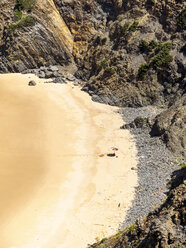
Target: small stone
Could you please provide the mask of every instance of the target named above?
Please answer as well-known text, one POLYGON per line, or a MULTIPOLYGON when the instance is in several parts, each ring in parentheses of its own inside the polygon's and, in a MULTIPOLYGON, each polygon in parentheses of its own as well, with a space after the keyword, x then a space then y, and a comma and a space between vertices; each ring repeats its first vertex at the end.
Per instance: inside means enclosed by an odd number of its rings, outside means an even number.
POLYGON ((36 84, 36 82, 32 80, 30 81, 29 81, 28 85, 31 86, 35 86, 36 84))
POLYGON ((39 75, 38 73, 39 78, 45 78, 45 73, 42 71, 40 71, 39 75))
POLYGON ((49 71, 46 71, 45 74, 45 78, 47 78, 47 79, 52 77, 53 75, 53 73, 49 71))
POLYGON ((73 75, 69 74, 66 76, 66 79, 70 81, 74 81, 76 79, 73 75))

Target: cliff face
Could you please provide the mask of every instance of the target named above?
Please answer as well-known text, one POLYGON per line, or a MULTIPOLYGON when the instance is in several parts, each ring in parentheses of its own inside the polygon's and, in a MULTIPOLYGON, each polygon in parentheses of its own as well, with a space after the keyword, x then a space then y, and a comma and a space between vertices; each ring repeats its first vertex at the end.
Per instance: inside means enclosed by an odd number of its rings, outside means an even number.
POLYGON ((114 105, 127 106, 142 106, 150 104, 159 104, 170 103, 175 97, 179 97, 183 94, 183 90, 186 86, 186 81, 184 73, 185 67, 185 39, 184 32, 185 24, 182 23, 185 16, 184 1, 123 1, 122 8, 114 9, 108 0, 108 9, 106 19, 106 26, 103 32, 98 33, 90 39, 86 53, 79 64, 81 71, 77 72, 80 77, 86 77, 89 81, 84 89, 93 95, 93 99, 114 105))
POLYGON ((67 64, 73 61, 72 60, 73 38, 68 28, 61 17, 52 0, 39 0, 35 1, 31 0, 9 0, 11 1, 1 0, 0 5, 0 72, 19 72, 29 68, 35 68, 42 65, 61 64, 67 64))
POLYGON ((129 0, 125 1, 117 0, 81 0, 77 1, 71 0, 1 0, 0 17, 1 21, 0 36, 0 71, 21 71, 27 68, 34 68, 42 65, 57 64, 66 65, 75 61, 78 68, 76 76, 88 81, 84 89, 92 95, 94 100, 120 106, 142 106, 150 104, 168 104, 181 97, 186 87, 185 70, 185 33, 186 17, 185 0, 169 0, 165 1, 149 0, 129 0), (28 3, 25 7, 17 7, 19 2, 28 3), (31 9, 27 8, 31 2, 31 9), (31 17, 33 22, 27 19, 31 17))

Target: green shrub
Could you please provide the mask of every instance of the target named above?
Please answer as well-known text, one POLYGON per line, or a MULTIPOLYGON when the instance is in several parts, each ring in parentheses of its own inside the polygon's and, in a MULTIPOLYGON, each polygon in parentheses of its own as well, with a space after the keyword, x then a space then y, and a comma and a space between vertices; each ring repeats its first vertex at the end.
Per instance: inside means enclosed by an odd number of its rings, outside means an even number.
POLYGON ((139 80, 144 80, 147 72, 148 72, 149 68, 149 64, 145 63, 147 64, 143 64, 139 67, 138 72, 138 76, 139 80))
POLYGON ((107 65, 108 59, 105 59, 101 61, 100 66, 101 68, 105 68, 107 65))
POLYGON ((14 19, 17 21, 22 19, 22 11, 16 10, 14 12, 14 19))
POLYGON ((153 40, 148 43, 147 41, 143 40, 142 39, 139 45, 140 50, 143 52, 152 52, 154 48, 155 48, 159 45, 158 44, 157 42, 153 40))
POLYGON ((134 225, 133 223, 130 227, 129 225, 129 231, 131 235, 134 231, 136 226, 135 222, 134 225))
POLYGON ((151 52, 153 49, 157 47, 158 43, 156 41, 152 40, 149 44, 148 46, 148 50, 151 52))
POLYGON ((134 30, 135 32, 139 24, 138 21, 134 21, 131 25, 129 24, 131 23, 127 22, 122 26, 124 27, 121 27, 121 31, 120 35, 125 35, 130 31, 134 32, 134 30))
POLYGON ((124 35, 128 32, 130 24, 128 23, 130 22, 126 22, 123 26, 121 30, 121 34, 124 35))
POLYGON ((20 11, 21 10, 31 10, 32 9, 35 2, 35 0, 16 0, 15 10, 16 9, 20 11))
POLYGON ((168 66, 173 60, 173 58, 169 53, 172 48, 172 44, 168 42, 164 44, 160 44, 157 50, 158 51, 160 51, 153 57, 151 62, 153 67, 156 69, 166 66, 168 66))
POLYGON ((173 57, 172 56, 168 54, 164 54, 164 53, 162 50, 159 54, 153 57, 152 62, 153 66, 155 69, 160 68, 166 66, 167 66, 173 61, 173 57))
POLYGON ((112 75, 112 74, 116 73, 115 72, 114 68, 108 66, 108 67, 105 68, 105 72, 112 75))
POLYGON ((165 52, 169 52, 172 48, 172 43, 168 42, 167 42, 163 44, 160 43, 159 47, 157 48, 159 48, 163 51, 165 52))
POLYGON ((10 33, 13 33, 16 29, 26 26, 31 26, 35 25, 35 20, 30 16, 28 16, 24 18, 17 23, 13 24, 10 25, 8 29, 9 34, 10 33))
POLYGON ((107 240, 107 238, 103 238, 100 243, 102 243, 107 240))
POLYGON ((186 167, 186 163, 181 163, 179 166, 182 168, 180 169, 185 169, 186 167))
POLYGON ((139 45, 139 49, 143 52, 147 51, 148 49, 148 42, 144 40, 141 40, 140 44, 139 45))
POLYGON ((170 52, 172 48, 172 43, 168 42, 163 44, 161 43, 158 44, 157 42, 152 40, 150 43, 148 43, 144 40, 142 40, 139 45, 139 48, 143 51, 154 51, 154 56, 150 60, 149 64, 143 64, 139 67, 138 72, 138 79, 140 80, 144 80, 147 72, 148 71, 150 67, 152 67, 156 70, 169 65, 173 60, 173 58, 170 54, 170 52))
POLYGON ((119 18, 119 22, 123 21, 123 19, 125 18, 121 17, 119 18))
POLYGON ((107 41, 107 37, 105 37, 101 40, 101 44, 104 45, 105 45, 107 41))
POLYGON ((186 8, 184 8, 181 12, 177 18, 177 23, 178 27, 179 27, 184 30, 186 29, 186 8))
POLYGON ((133 31, 132 32, 136 31, 137 27, 138 27, 139 23, 138 21, 134 21, 132 25, 129 27, 129 31, 133 31))

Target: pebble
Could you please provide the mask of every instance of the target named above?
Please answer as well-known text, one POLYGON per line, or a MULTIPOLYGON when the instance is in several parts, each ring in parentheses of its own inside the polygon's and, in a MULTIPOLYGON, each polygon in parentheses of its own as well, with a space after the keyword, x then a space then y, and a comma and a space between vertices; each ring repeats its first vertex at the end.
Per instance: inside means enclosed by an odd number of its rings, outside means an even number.
MULTIPOLYGON (((128 210, 126 218, 124 222, 120 224, 120 230, 135 222, 139 218, 145 217, 158 206, 166 199, 166 194, 162 192, 168 191, 167 182, 170 178, 174 170, 178 169, 178 166, 174 164, 175 158, 160 139, 159 137, 151 137, 149 133, 151 129, 147 128, 134 128, 130 130, 135 140, 138 153, 138 163, 137 167, 138 179, 138 185, 135 191, 135 197, 133 201, 132 207, 128 210)), ((137 108, 123 108, 118 111, 122 116, 126 124, 133 121, 136 117, 140 116, 153 118, 163 110, 163 109, 153 107, 152 105, 147 107, 137 108)))

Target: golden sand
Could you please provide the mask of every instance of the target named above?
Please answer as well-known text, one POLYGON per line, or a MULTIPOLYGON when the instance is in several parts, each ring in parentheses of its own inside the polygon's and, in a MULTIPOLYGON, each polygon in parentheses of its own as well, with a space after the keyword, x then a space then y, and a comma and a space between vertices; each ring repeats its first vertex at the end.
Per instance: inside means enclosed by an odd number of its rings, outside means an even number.
POLYGON ((71 85, 49 84, 39 83, 35 86, 28 86, 28 82, 32 79, 39 81, 34 75, 8 74, 0 75, 0 195, 1 199, 0 210, 0 248, 85 248, 88 243, 93 243, 96 239, 100 239, 115 232, 119 226, 120 222, 124 219, 134 197, 134 188, 137 184, 137 176, 136 171, 130 169, 137 165, 135 144, 128 130, 119 130, 123 122, 120 116, 116 113, 117 108, 93 102, 87 94, 83 92, 77 87, 71 85), (118 147, 117 157, 109 157, 105 154, 112 152, 112 147, 118 147), (103 158, 98 156, 104 154, 103 158))

